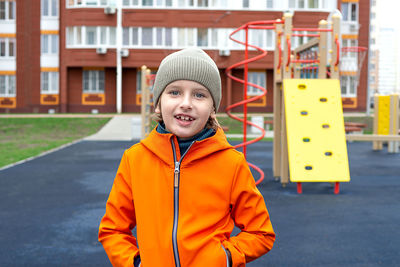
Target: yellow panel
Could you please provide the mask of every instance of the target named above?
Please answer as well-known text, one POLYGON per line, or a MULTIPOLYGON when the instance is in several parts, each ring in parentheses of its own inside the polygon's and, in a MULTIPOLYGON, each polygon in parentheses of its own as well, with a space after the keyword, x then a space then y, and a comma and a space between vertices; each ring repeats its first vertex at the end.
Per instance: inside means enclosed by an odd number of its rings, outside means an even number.
POLYGON ((0 108, 16 108, 16 97, 0 97, 0 108))
POLYGON ((58 105, 59 103, 59 95, 57 94, 41 94, 40 97, 40 101, 41 105, 58 105))
POLYGON ((291 182, 348 182, 350 178, 344 124, 340 86, 339 80, 331 79, 285 79, 283 82, 284 88, 285 108, 287 131, 290 177, 291 182))
POLYGON ((103 93, 83 93, 82 96, 82 105, 105 105, 105 94, 103 93))
POLYGON ((384 135, 388 135, 390 131, 390 96, 379 96, 378 101, 378 134, 384 135))

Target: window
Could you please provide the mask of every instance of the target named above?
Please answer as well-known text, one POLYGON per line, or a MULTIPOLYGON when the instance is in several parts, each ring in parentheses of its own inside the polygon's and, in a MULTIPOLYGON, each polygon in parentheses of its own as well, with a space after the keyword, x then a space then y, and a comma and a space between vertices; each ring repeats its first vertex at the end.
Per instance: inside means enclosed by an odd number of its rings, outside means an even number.
POLYGON ((52 34, 42 34, 41 37, 41 54, 51 54, 53 55, 58 54, 58 35, 52 34))
POLYGON ((265 31, 263 30, 250 29, 249 32, 249 40, 251 45, 253 45, 257 46, 261 48, 264 47, 264 35, 265 31))
POLYGON ((116 27, 98 26, 76 26, 74 27, 66 27, 66 39, 67 47, 97 47, 98 45, 107 46, 116 46, 116 27))
POLYGON ((106 45, 107 43, 107 31, 108 27, 100 27, 100 44, 102 45, 106 45))
POLYGON ((249 8, 249 0, 243 0, 243 2, 242 7, 245 8, 249 8))
POLYGON ((124 27, 123 30, 123 45, 128 46, 129 44, 129 29, 128 27, 124 27))
POLYGON ((318 8, 318 0, 308 0, 308 8, 318 8))
POLYGON ((142 28, 142 45, 147 46, 151 46, 153 43, 153 33, 152 28, 142 28))
POLYGON ((158 46, 162 46, 163 44, 163 28, 156 28, 156 45, 158 46))
POLYGON ((42 17, 58 17, 58 12, 59 6, 58 8, 59 2, 59 0, 41 0, 41 13, 42 17))
POLYGON ((0 20, 15 20, 15 8, 16 2, 14 1, 6 1, 2 0, 4 1, 0 1, 0 20))
POLYGON ((197 31, 197 46, 207 47, 208 45, 208 29, 206 28, 199 28, 197 31))
POLYGON ((341 92, 342 96, 347 97, 355 97, 357 94, 357 88, 358 84, 356 78, 356 76, 345 75, 341 75, 340 79, 341 85, 341 92))
POLYGON ((185 46, 185 38, 186 40, 185 31, 186 29, 184 28, 179 28, 178 31, 178 46, 185 46))
POLYGON ((16 47, 15 42, 15 38, 0 38, 0 57, 4 58, 11 57, 15 57, 15 51, 16 47))
POLYGON ((132 45, 138 45, 139 43, 139 33, 138 35, 139 28, 135 27, 133 28, 132 29, 132 45))
POLYGON ((57 72, 42 72, 41 75, 41 93, 44 94, 58 94, 59 90, 59 81, 58 83, 59 77, 59 73, 57 72))
POLYGON ((96 27, 86 27, 86 44, 89 45, 96 45, 97 43, 97 31, 96 27))
MULTIPOLYGON (((229 40, 229 34, 236 29, 224 28, 175 28, 153 27, 124 27, 122 30, 122 41, 124 47, 138 47, 143 48, 166 47, 176 47, 181 48, 185 47, 198 46, 204 48, 233 49, 244 50, 244 46, 229 40)), ((272 30, 265 31, 252 29, 249 35, 249 42, 252 44, 268 50, 274 49, 274 42, 275 36, 272 30)), ((67 28, 67 47, 81 47, 96 46, 92 44, 90 46, 87 42, 93 37, 87 36, 86 45, 81 45, 77 39, 75 42, 75 37, 79 36, 80 31, 85 37, 89 31, 95 32, 89 27, 82 27, 81 32, 77 27, 73 27, 75 32, 67 28), (74 39, 74 43, 69 39, 74 39)), ((110 27, 100 28, 100 34, 97 26, 97 35, 102 35, 101 40, 101 45, 111 45, 115 44, 115 27, 110 27), (105 37, 106 33, 110 35, 109 39, 105 37), (107 33, 106 29, 109 29, 111 33, 107 33)), ((233 37, 243 42, 245 40, 244 31, 239 31, 233 37)))
POLYGON ((172 29, 170 28, 165 28, 165 46, 172 46, 172 29))
POLYGON ((198 0, 198 7, 208 7, 208 0, 198 0))
POLYGON ((342 13, 343 17, 343 21, 359 22, 358 21, 358 3, 357 3, 345 2, 347 3, 342 3, 341 8, 342 13))
POLYGON ((3 97, 14 97, 16 94, 16 90, 15 75, 0 75, 0 96, 3 97))
POLYGON ((109 29, 109 35, 110 45, 116 45, 116 27, 108 27, 109 29))
MULTIPOLYGON (((255 84, 264 88, 266 88, 266 72, 264 71, 249 71, 248 74, 248 82, 251 83, 255 84)), ((249 96, 255 96, 260 95, 264 92, 256 87, 248 85, 247 94, 249 96)))
POLYGON ((320 0, 289 0, 289 8, 296 9, 314 9, 323 8, 324 4, 324 2, 320 0), (321 5, 320 3, 321 1, 321 5))
MULTIPOLYGON (((68 0, 67 5, 69 6, 67 7, 71 7, 78 6, 76 7, 84 6, 93 7, 99 6, 99 7, 103 6, 107 6, 109 4, 109 0, 68 0)), ((123 4, 125 5, 126 0, 124 0, 123 4)), ((110 2, 111 4, 111 1, 110 2)))
POLYGON ((104 71, 100 70, 84 70, 83 73, 83 92, 86 93, 104 93, 105 75, 104 71))
POLYGON ((142 5, 145 6, 153 6, 153 0, 142 0, 142 5))

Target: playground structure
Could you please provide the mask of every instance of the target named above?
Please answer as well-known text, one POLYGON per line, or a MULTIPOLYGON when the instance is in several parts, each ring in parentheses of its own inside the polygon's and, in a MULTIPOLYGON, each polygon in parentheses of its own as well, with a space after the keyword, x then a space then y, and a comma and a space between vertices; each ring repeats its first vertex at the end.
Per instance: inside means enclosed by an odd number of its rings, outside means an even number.
MULTIPOLYGON (((333 14, 331 23, 321 19, 318 29, 292 28, 292 14, 287 13, 282 20, 249 22, 236 30, 229 36, 232 40, 245 46, 245 59, 226 69, 228 77, 244 85, 244 100, 228 107, 226 111, 229 116, 243 122, 244 142, 236 147, 243 147, 243 152, 246 156, 246 146, 263 138, 265 134, 264 130, 256 125, 247 121, 247 103, 254 101, 266 94, 266 89, 247 81, 248 64, 265 56, 267 51, 248 42, 248 29, 275 30, 274 77, 274 142, 273 169, 274 177, 279 178, 284 187, 289 181, 289 168, 290 170, 290 180, 298 184, 298 193, 302 192, 301 182, 335 182, 335 194, 339 193, 339 182, 346 182, 350 180, 341 99, 339 78, 340 72, 340 16, 333 14), (261 136, 251 141, 246 141, 246 132, 247 124, 256 127, 262 132, 261 136), (315 37, 308 42, 292 50, 292 37, 315 37), (247 86, 253 86, 263 91, 263 95, 250 98, 246 96, 247 86), (231 75, 231 69, 244 65, 244 79, 240 79, 231 75), (243 104, 243 119, 231 114, 229 110, 243 104), (231 37, 240 30, 245 30, 245 40, 241 41, 231 37), (249 59, 248 54, 249 47, 258 50, 261 54, 249 59), (300 134, 298 132, 303 128, 309 130, 300 134), (304 124, 296 125, 298 120, 302 120, 304 124), (333 27, 328 28, 329 24, 333 27), (298 95, 300 91, 302 96, 298 95)), ((261 176, 258 182, 263 179, 264 175, 261 170, 257 169, 261 176)))

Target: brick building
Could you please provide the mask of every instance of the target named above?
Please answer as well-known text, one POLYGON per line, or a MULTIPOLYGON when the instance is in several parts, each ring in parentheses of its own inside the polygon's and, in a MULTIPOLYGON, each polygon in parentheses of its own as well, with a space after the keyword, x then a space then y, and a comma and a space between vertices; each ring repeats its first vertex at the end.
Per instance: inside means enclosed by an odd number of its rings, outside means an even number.
MULTIPOLYGON (((243 24, 257 20, 274 20, 282 17, 284 11, 294 12, 293 22, 295 27, 316 27, 320 19, 325 19, 336 9, 340 9, 343 15, 342 30, 342 46, 368 46, 369 32, 369 0, 225 0, 4 0, 0 0, 0 113, 95 112, 140 112, 140 66, 145 65, 155 72, 161 60, 169 53, 188 46, 200 46, 216 61, 222 75, 223 93, 220 111, 224 110, 226 106, 243 98, 242 85, 229 81, 223 73, 227 67, 243 59, 244 49, 228 39, 229 33, 243 24), (120 90, 117 85, 117 70, 121 69, 122 79, 120 90)), ((249 112, 272 112, 274 33, 270 30, 250 32, 250 41, 270 50, 266 57, 249 65, 249 81, 268 87, 268 94, 255 103, 249 104, 249 112)), ((361 111, 366 110, 367 84, 366 58, 357 90, 354 85, 354 79, 351 75, 342 77, 342 89, 343 103, 346 110, 361 111)), ((260 94, 259 90, 249 87, 248 95, 260 94)), ((232 73, 236 76, 242 77, 244 72, 239 68, 232 73)), ((307 40, 296 40, 293 45, 298 44, 307 40)), ((250 55, 256 55, 256 51, 250 51, 250 55)))

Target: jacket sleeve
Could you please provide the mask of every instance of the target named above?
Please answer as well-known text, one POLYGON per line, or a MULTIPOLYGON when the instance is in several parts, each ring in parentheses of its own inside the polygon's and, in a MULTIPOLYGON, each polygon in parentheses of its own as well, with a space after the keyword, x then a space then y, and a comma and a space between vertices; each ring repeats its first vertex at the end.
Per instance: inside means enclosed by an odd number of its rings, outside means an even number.
POLYGON ((135 256, 139 254, 136 238, 132 234, 131 230, 136 226, 136 222, 134 204, 132 194, 130 171, 129 163, 125 152, 123 156, 115 178, 113 186, 106 205, 106 212, 100 223, 99 232, 99 240, 102 244, 113 266, 133 266, 135 256))
POLYGON ((273 230, 267 209, 262 195, 256 187, 255 182, 247 163, 243 156, 241 156, 237 167, 231 191, 231 201, 232 209, 231 214, 236 226, 242 231, 236 236, 231 237, 227 240, 223 241, 223 245, 231 252, 232 257, 233 267, 245 266, 245 263, 254 260, 271 250, 275 239, 275 234, 273 230))

